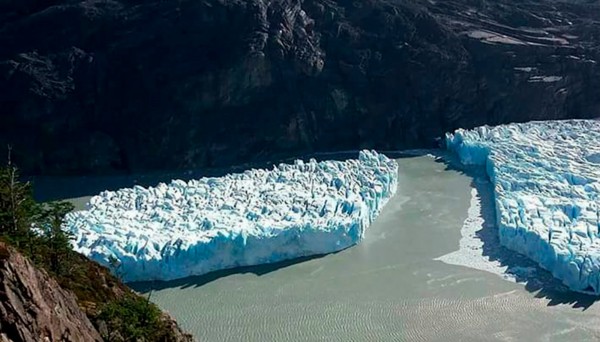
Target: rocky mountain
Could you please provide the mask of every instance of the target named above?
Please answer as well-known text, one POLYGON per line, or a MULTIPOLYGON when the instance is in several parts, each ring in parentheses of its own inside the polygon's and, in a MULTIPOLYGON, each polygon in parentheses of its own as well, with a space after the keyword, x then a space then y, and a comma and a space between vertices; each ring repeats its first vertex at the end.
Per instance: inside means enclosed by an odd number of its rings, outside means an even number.
POLYGON ((521 0, 84 0, 0 0, 0 144, 12 143, 20 167, 33 174, 79 174, 227 165, 280 155, 361 148, 400 149, 435 146, 435 138, 458 127, 544 119, 600 117, 600 5, 595 1, 521 0))
POLYGON ((6 342, 29 341, 79 341, 83 342, 102 341, 101 337, 83 311, 79 308, 75 296, 67 291, 62 289, 55 280, 33 266, 30 261, 4 244, 0 242, 0 341, 6 342))
MULTIPOLYGON (((102 336, 111 336, 113 341, 125 341, 118 331, 109 334, 105 331, 108 324, 95 314, 99 306, 114 298, 127 295, 136 296, 130 290, 108 273, 108 270, 80 255, 78 263, 87 269, 84 276, 89 278, 84 286, 73 292, 67 289, 44 271, 35 266, 30 260, 5 243, 0 242, 0 342, 38 342, 43 341, 84 342, 103 341, 102 336)), ((193 342, 192 336, 182 331, 174 320, 167 313, 161 313, 160 320, 166 335, 160 340, 167 342, 193 342)))

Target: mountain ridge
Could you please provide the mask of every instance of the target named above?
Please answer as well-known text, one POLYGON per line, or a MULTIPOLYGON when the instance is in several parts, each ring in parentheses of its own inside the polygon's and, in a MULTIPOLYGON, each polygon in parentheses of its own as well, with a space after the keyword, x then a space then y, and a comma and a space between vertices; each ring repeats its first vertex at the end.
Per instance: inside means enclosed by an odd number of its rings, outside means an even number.
POLYGON ((364 148, 403 149, 435 146, 435 138, 460 127, 550 119, 591 118, 600 116, 599 76, 600 8, 597 2, 548 0, 519 2, 476 0, 429 1, 407 0, 332 1, 328 0, 172 1, 3 1, 0 5, 0 88, 0 143, 13 145, 17 162, 27 174, 79 175, 152 170, 225 166, 281 155, 364 148))

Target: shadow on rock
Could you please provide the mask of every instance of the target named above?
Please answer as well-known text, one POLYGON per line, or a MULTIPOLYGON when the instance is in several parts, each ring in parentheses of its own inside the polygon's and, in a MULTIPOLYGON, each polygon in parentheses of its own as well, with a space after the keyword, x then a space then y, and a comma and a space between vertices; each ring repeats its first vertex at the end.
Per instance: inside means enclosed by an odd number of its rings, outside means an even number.
POLYGON ((482 227, 476 231, 476 237, 483 243, 482 256, 490 262, 496 262, 507 269, 502 277, 514 279, 516 282, 524 284, 526 290, 534 294, 536 298, 546 299, 548 307, 562 304, 569 305, 575 308, 587 309, 597 301, 600 297, 572 291, 558 279, 554 278, 552 274, 527 257, 511 250, 501 245, 499 239, 496 221, 493 185, 482 168, 465 167, 452 155, 441 153, 436 156, 436 161, 446 165, 446 170, 457 171, 472 178, 471 187, 477 190, 481 206, 482 227))

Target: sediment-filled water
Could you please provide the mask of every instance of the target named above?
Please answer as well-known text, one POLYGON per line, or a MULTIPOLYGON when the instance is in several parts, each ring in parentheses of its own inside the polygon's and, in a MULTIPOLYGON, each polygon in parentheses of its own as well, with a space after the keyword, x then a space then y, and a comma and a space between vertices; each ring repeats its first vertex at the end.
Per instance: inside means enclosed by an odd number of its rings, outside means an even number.
POLYGON ((183 327, 193 333, 199 341, 514 341, 594 341, 600 339, 600 306, 594 297, 570 292, 548 274, 526 259, 499 246, 495 232, 490 186, 479 173, 461 169, 430 155, 400 157, 399 190, 367 232, 366 239, 358 245, 338 253, 312 259, 226 271, 171 282, 134 285, 142 292, 154 287, 150 299, 172 314, 183 327))

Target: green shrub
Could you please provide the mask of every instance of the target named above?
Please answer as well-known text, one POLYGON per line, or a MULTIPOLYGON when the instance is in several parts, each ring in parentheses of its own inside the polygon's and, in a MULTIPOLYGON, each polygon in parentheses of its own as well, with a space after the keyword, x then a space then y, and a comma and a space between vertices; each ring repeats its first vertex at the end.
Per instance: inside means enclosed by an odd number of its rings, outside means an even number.
POLYGON ((122 299, 110 302, 100 309, 97 319, 106 325, 106 330, 102 332, 106 341, 160 341, 164 339, 165 333, 165 328, 161 318, 161 311, 147 299, 139 296, 127 296, 122 299))
MULTIPOLYGON (((12 246, 28 257, 38 266, 49 272, 58 282, 64 288, 74 292, 81 307, 85 309, 88 316, 108 341, 156 342, 161 341, 172 341, 172 332, 162 319, 162 314, 156 305, 132 292, 116 277, 110 274, 108 269, 88 259, 72 250, 71 242, 72 236, 62 229, 64 216, 74 208, 70 203, 63 202, 38 203, 32 198, 32 184, 20 182, 18 170, 10 161, 10 152, 7 166, 0 167, 0 241, 12 246)), ((0 261, 8 257, 10 253, 0 244, 0 261)), ((113 260, 115 271, 119 275, 118 262, 113 260)))

